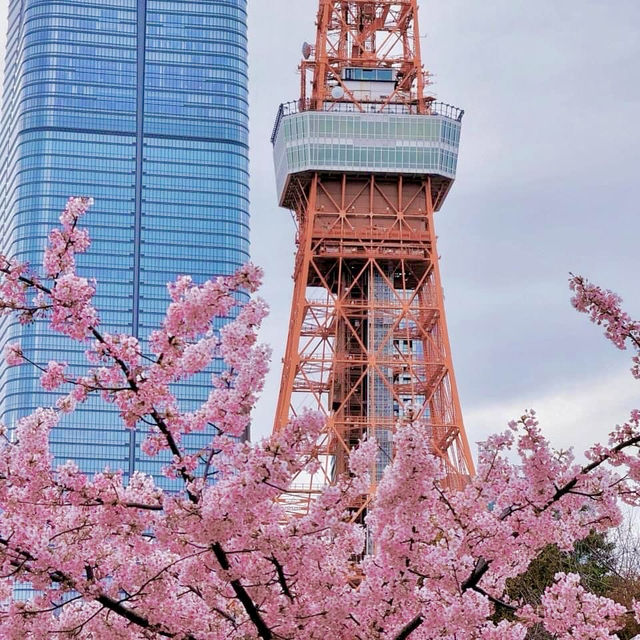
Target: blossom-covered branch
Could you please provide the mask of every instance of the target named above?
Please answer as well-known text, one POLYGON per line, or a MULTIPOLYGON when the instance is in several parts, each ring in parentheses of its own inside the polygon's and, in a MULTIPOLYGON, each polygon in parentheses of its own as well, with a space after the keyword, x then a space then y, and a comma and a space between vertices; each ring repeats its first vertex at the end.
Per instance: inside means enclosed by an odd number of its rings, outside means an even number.
MULTIPOLYGON (((182 640, 406 640, 470 639, 523 640, 532 627, 541 626, 559 639, 612 638, 631 613, 612 600, 589 593, 576 575, 559 571, 538 603, 510 598, 508 580, 523 574, 549 544, 567 550, 592 532, 605 533, 621 521, 620 500, 634 506, 640 502, 640 412, 633 411, 628 422, 613 429, 607 440, 588 449, 586 463, 579 464, 570 452, 556 453, 541 431, 535 412, 528 411, 480 447, 478 473, 459 491, 447 485, 444 462, 431 448, 427 425, 419 422, 397 425, 393 455, 362 523, 353 509, 368 492, 378 448, 373 435, 351 453, 349 472, 318 494, 308 511, 293 518, 287 508, 293 479, 302 477, 317 464, 309 456, 323 430, 323 416, 302 412, 280 433, 255 445, 242 441, 268 367, 269 350, 257 342, 257 332, 267 310, 263 301, 250 298, 260 284, 260 270, 249 265, 230 276, 197 284, 184 275, 168 285, 169 302, 165 318, 147 341, 103 331, 93 301, 97 284, 77 272, 76 255, 89 249, 90 237, 79 224, 92 202, 71 198, 61 217, 61 228, 51 231, 41 274, 9 258, 0 258, 0 309, 25 323, 37 321, 85 347, 88 365, 77 373, 59 353, 43 366, 17 344, 8 346, 5 356, 9 365, 37 367, 45 390, 61 394, 53 408, 42 408, 4 429, 0 447, 0 637, 10 640, 64 638, 131 640, 174 638, 182 640), (148 475, 137 473, 127 479, 119 469, 84 474, 72 460, 58 465, 50 454, 49 435, 93 394, 114 406, 125 430, 145 426, 143 450, 147 455, 171 454, 164 473, 176 480, 176 492, 162 492, 148 475), (196 410, 184 411, 172 390, 175 383, 205 371, 218 357, 225 359, 226 372, 212 377, 210 394, 196 410), (209 443, 195 455, 185 452, 184 435, 195 432, 210 433, 209 443), (15 589, 27 582, 35 590, 29 602, 13 598, 15 589), (238 317, 217 333, 215 319, 229 316, 235 307, 238 317)), ((618 297, 573 277, 574 305, 603 327, 616 346, 634 347, 634 375, 638 376, 639 325, 622 311, 618 297)))

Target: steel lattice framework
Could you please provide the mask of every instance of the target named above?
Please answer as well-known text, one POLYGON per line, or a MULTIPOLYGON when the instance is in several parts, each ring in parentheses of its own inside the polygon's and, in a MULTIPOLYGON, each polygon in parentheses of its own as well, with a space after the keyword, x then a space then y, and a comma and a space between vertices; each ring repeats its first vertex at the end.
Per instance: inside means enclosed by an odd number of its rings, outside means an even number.
POLYGON ((441 108, 423 94, 428 77, 421 64, 416 0, 364 2, 320 0, 316 46, 304 45, 301 102, 279 112, 274 133, 275 160, 280 176, 280 204, 294 210, 298 229, 292 310, 275 425, 277 431, 305 407, 324 412, 328 424, 314 451, 308 453, 321 461, 316 475, 299 477, 288 495, 292 511, 305 512, 316 493, 347 470, 348 453, 364 435, 377 438, 379 453, 370 495, 353 507, 356 518, 365 512, 383 470, 393 456, 392 432, 401 421, 420 421, 435 453, 443 460, 450 484, 462 485, 474 469, 463 425, 448 339, 433 220, 453 181, 462 111, 441 108))
POLYGON ((384 0, 375 2, 360 0, 343 1, 320 0, 317 21, 317 33, 315 49, 310 49, 308 54, 315 54, 312 59, 302 61, 301 68, 301 99, 306 102, 308 90, 308 76, 312 74, 310 109, 323 109, 325 101, 332 101, 331 86, 335 84, 343 88, 347 100, 361 108, 363 103, 353 93, 344 81, 342 70, 347 67, 394 69, 397 73, 397 86, 385 99, 378 102, 377 108, 382 111, 389 105, 400 102, 413 105, 418 113, 427 113, 429 100, 425 97, 424 89, 429 83, 429 75, 422 67, 418 23, 417 0, 384 0))

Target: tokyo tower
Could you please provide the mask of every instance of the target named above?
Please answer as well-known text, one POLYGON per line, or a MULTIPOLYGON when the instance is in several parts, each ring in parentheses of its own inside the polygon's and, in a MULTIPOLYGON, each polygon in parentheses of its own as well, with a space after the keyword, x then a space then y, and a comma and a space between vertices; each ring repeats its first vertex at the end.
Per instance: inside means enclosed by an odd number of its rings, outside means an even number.
POLYGON ((450 486, 462 486, 474 468, 461 414, 445 317, 433 215, 441 208, 455 177, 463 111, 425 95, 429 75, 422 66, 417 0, 319 0, 316 45, 303 44, 300 100, 280 106, 272 137, 279 204, 293 211, 297 226, 297 250, 291 318, 274 429, 279 431, 293 415, 308 407, 326 414, 326 428, 312 453, 320 462, 318 473, 299 477, 288 493, 291 511, 304 513, 317 492, 347 471, 348 452, 364 437, 377 439, 378 455, 370 492, 355 509, 356 517, 364 513, 386 465, 393 459, 393 430, 405 420, 421 424, 435 454, 441 458, 450 486))

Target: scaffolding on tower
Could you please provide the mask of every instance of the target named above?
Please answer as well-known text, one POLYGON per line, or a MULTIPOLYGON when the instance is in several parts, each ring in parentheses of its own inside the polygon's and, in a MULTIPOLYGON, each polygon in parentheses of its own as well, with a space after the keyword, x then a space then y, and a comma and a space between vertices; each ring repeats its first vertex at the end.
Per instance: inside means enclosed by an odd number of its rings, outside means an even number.
POLYGON ((362 518, 375 492, 375 486, 393 456, 393 433, 401 422, 419 425, 446 471, 447 484, 462 487, 473 472, 473 463, 463 424, 447 331, 433 213, 441 208, 455 177, 463 110, 437 102, 425 93, 430 79, 421 62, 417 0, 319 0, 316 45, 303 44, 300 100, 280 105, 272 138, 280 205, 293 211, 297 226, 297 249, 291 317, 274 430, 281 430, 291 417, 306 409, 320 410, 326 417, 326 428, 310 455, 320 462, 317 473, 300 475, 284 496, 292 513, 305 513, 318 492, 348 471, 348 455, 363 437, 375 438, 379 449, 370 492, 354 508, 354 518, 362 518))

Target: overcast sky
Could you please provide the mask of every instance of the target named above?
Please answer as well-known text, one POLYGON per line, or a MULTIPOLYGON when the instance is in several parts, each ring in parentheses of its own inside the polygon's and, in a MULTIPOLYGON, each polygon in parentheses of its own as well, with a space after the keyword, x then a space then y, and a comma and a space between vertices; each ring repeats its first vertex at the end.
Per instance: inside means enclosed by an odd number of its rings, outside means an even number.
MULTIPOLYGON (((570 308, 567 278, 570 271, 586 275, 622 294, 629 309, 640 316, 639 258, 640 146, 640 1, 632 0, 422 0, 420 19, 425 64, 434 75, 433 89, 438 99, 465 108, 458 179, 436 221, 454 362, 468 435, 473 442, 498 429, 527 406, 538 408, 547 432, 559 446, 586 447, 590 441, 605 437, 610 426, 625 419, 630 408, 640 405, 640 388, 628 376, 629 354, 615 351, 601 336, 601 331, 570 308)), ((317 0, 253 0, 250 14, 253 258, 267 269, 265 294, 273 309, 263 337, 274 346, 274 369, 253 430, 263 434, 269 427, 279 383, 278 372, 288 325, 293 259, 293 224, 287 211, 277 209, 269 139, 277 104, 298 97, 297 65, 303 40, 314 40, 317 0)))
MULTIPOLYGON (((603 439, 611 426, 624 420, 632 407, 640 405, 639 387, 629 378, 629 354, 615 351, 601 336, 601 331, 570 308, 567 278, 570 271, 583 274, 623 295, 629 311, 640 317, 639 267, 640 137, 640 0, 422 0, 420 17, 425 64, 434 75, 433 91, 438 99, 465 108, 458 179, 436 221, 452 349, 467 432, 472 443, 497 430, 524 408, 538 408, 547 433, 558 446, 583 448, 594 440, 603 439)), ((274 361, 267 389, 257 409, 253 429, 254 436, 265 436, 270 430, 279 382, 280 364, 288 327, 294 251, 294 225, 288 212, 277 208, 269 137, 278 103, 299 97, 297 69, 302 41, 314 39, 317 0, 250 0, 252 226, 253 260, 266 268, 264 294, 273 309, 262 335, 274 348, 274 361)), ((0 0, 3 21, 8 0, 0 0)))

